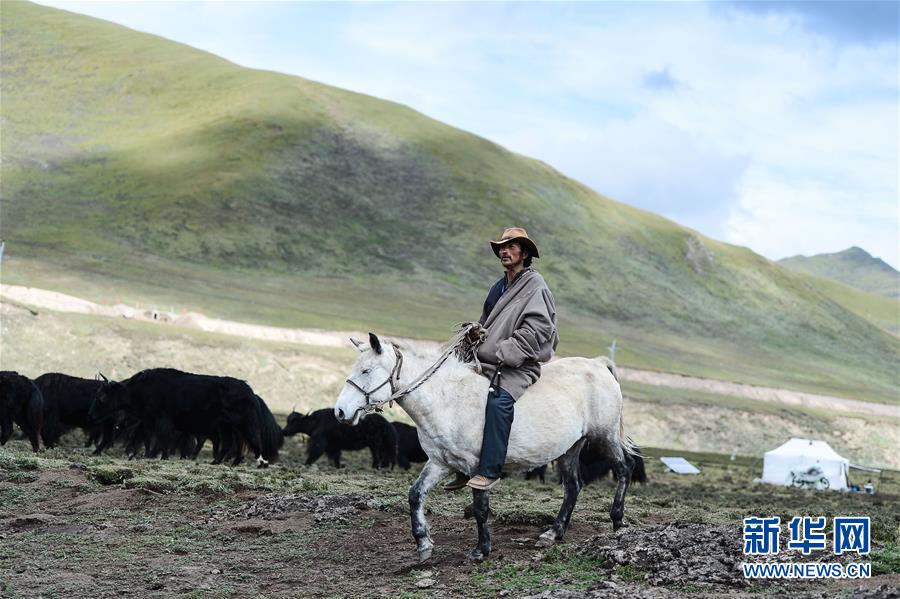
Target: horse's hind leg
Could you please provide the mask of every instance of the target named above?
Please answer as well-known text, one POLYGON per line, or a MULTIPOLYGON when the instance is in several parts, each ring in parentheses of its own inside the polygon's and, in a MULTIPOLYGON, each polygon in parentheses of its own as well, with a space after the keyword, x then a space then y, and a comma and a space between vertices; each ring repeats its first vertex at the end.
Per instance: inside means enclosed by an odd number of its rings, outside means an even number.
POLYGON ((430 537, 428 525, 424 513, 424 501, 429 491, 441 480, 446 477, 449 472, 449 467, 429 460, 425 465, 419 476, 409 491, 409 501, 412 533, 417 545, 417 551, 420 562, 426 560, 431 556, 434 545, 430 537))
POLYGON ((634 457, 625 452, 621 446, 617 446, 613 453, 613 471, 617 478, 617 486, 610 514, 612 520, 614 532, 624 525, 624 501, 626 492, 631 479, 632 473, 634 466, 634 457))
POLYGON ((491 551, 491 535, 489 519, 489 491, 473 489, 473 510, 478 529, 478 543, 474 549, 469 553, 469 558, 474 561, 482 561, 488 557, 491 551))
POLYGON ((536 544, 537 547, 547 547, 562 539, 569 525, 571 515, 576 503, 578 495, 583 486, 580 474, 579 456, 586 439, 581 439, 570 448, 563 456, 558 459, 557 464, 564 488, 564 500, 554 524, 540 536, 536 544))

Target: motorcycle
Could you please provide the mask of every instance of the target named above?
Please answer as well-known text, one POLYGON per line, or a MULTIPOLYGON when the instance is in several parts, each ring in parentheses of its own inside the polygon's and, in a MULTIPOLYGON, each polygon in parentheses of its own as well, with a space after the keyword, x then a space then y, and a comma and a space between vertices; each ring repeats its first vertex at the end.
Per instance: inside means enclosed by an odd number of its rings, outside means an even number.
POLYGON ((828 489, 830 485, 828 478, 824 476, 824 474, 820 467, 816 466, 811 466, 813 467, 794 469, 791 470, 791 486, 799 488, 813 488, 821 490, 828 489))

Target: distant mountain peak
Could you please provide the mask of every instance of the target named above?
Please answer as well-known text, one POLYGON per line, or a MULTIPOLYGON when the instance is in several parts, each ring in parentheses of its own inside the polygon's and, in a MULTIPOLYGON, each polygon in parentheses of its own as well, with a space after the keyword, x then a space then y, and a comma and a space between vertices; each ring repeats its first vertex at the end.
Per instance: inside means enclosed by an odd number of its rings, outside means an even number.
POLYGON ((852 247, 831 255, 845 257, 854 259, 871 260, 881 260, 876 258, 875 258, 868 252, 862 248, 857 246, 852 246, 852 247))
POLYGON ((790 269, 831 279, 873 293, 896 298, 900 297, 900 272, 881 259, 874 257, 861 247, 853 246, 840 252, 819 254, 810 257, 799 255, 783 259, 778 262, 790 269))

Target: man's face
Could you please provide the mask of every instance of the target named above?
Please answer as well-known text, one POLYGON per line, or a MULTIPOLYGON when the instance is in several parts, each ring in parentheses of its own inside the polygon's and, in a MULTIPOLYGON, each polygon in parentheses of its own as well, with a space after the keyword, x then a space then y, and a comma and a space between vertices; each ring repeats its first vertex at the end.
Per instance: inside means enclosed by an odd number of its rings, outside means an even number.
POLYGON ((525 253, 517 242, 510 242, 502 245, 498 251, 501 263, 505 269, 516 268, 522 266, 525 258, 525 253))

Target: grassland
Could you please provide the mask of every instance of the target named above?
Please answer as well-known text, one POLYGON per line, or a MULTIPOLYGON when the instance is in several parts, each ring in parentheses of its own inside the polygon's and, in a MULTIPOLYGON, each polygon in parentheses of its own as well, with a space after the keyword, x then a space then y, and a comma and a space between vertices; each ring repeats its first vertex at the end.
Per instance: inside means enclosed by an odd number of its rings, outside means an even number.
MULTIPOLYGON (((108 275, 109 260, 88 263, 64 258, 70 266, 14 257, 4 262, 2 282, 49 288, 108 305, 118 300, 128 304, 178 312, 196 311, 237 321, 332 330, 373 330, 383 334, 444 341, 459 321, 472 319, 482 299, 480 290, 465 289, 458 291, 449 286, 424 286, 413 281, 389 283, 379 278, 299 279, 255 272, 205 271, 201 273, 158 262, 151 271, 120 269, 115 277, 108 275), (190 282, 174 286, 173 281, 190 282), (365 309, 359 308, 364 297, 365 309)), ((617 361, 621 365, 761 385, 770 385, 871 401, 896 402, 889 378, 882 384, 857 384, 855 364, 834 364, 830 369, 812 368, 802 356, 781 356, 778 349, 761 346, 750 352, 725 340, 634 328, 615 320, 601 320, 576 312, 560 313, 561 337, 560 355, 604 355, 614 338, 618 345, 617 361)))
POLYGON ((4 281, 68 291, 93 299, 136 296, 149 303, 201 310, 211 315, 261 323, 369 330, 440 340, 457 320, 476 317, 485 288, 499 274, 484 242, 512 222, 526 226, 542 248, 539 266, 558 298, 564 354, 598 354, 616 337, 622 364, 888 402, 898 402, 900 344, 889 314, 850 309, 810 282, 810 277, 788 271, 746 249, 717 242, 659 217, 608 199, 542 164, 400 106, 295 77, 241 68, 210 54, 104 22, 22 2, 2 4, 2 146, 0 223, 10 259, 3 272, 4 281))
POLYGON ((900 300, 894 297, 887 297, 883 295, 865 291, 841 282, 810 273, 809 283, 828 297, 848 310, 869 321, 886 331, 894 335, 900 335, 900 300))
MULTIPOLYGON (((378 596, 431 597, 522 595, 565 589, 578 593, 593 589, 639 597, 783 595, 839 597, 852 590, 898 585, 900 537, 900 478, 887 472, 874 496, 786 489, 751 482, 759 473, 759 461, 709 454, 686 454, 703 471, 694 478, 667 474, 655 457, 671 450, 647 449, 649 484, 631 487, 626 510, 627 528, 614 536, 607 517, 613 487, 608 480, 584 488, 565 544, 546 550, 533 549, 533 540, 551 518, 562 497, 551 473, 546 484, 509 477, 492 494, 494 553, 488 563, 470 564, 463 557, 475 540, 474 522, 462 518, 470 496, 434 491, 427 504, 437 551, 429 563, 417 566, 408 529, 406 491, 416 472, 374 472, 366 467, 367 456, 349 454, 347 468, 337 471, 326 465, 302 466, 303 445, 289 439, 281 463, 265 471, 247 467, 230 468, 183 461, 125 461, 116 456, 96 458, 77 448, 77 436, 67 446, 33 457, 19 440, 0 450, 0 551, 0 592, 9 597, 110 597, 119 595, 209 597, 252 596, 378 596), (873 578, 869 581, 746 584, 737 574, 741 520, 747 514, 780 515, 784 521, 797 514, 871 516, 873 531, 873 578), (667 540, 677 536, 679 552, 667 540), (604 547, 619 551, 615 559, 604 547)), ((813 554, 809 559, 834 560, 813 554)))
MULTIPOLYGON (((189 371, 234 376, 248 381, 277 414, 286 415, 293 407, 301 411, 333 406, 356 353, 349 346, 345 349, 261 341, 129 320, 42 311, 36 317, 19 308, 0 302, 0 365, 33 377, 45 372, 58 371, 89 378, 99 371, 117 380, 144 368, 175 367, 189 371)), ((825 440, 853 462, 900 469, 900 458, 895 450, 900 440, 899 419, 820 411, 708 393, 644 385, 627 381, 622 384, 626 400, 626 429, 640 445, 662 446, 674 449, 757 456, 795 436, 825 440)), ((402 410, 393 409, 390 417, 404 419, 402 410)))
POLYGON ((702 392, 681 390, 627 382, 622 385, 626 403, 626 430, 641 445, 662 446, 683 451, 696 451, 759 457, 793 437, 824 440, 853 463, 900 469, 900 458, 896 450, 900 442, 900 419, 830 412, 702 392))

